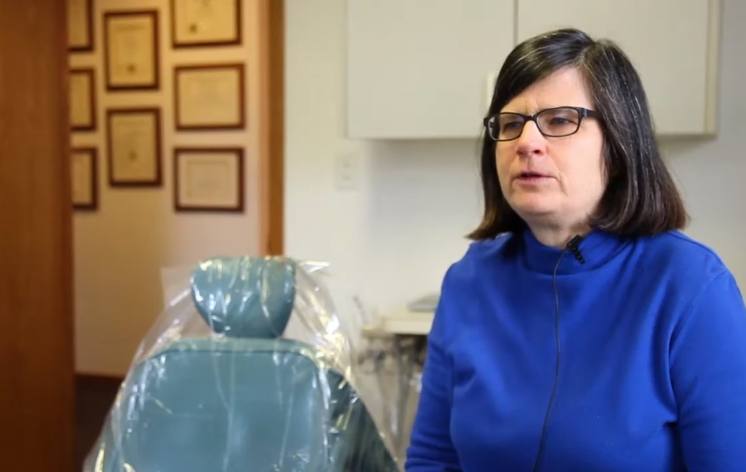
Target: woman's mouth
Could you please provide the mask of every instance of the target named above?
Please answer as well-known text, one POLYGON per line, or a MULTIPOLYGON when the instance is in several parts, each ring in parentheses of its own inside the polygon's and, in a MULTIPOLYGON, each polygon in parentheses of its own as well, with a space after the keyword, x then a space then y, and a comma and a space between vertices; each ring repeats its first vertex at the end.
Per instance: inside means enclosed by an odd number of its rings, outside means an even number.
POLYGON ((532 172, 523 172, 518 175, 516 179, 521 182, 526 183, 533 183, 542 181, 542 180, 550 178, 549 176, 540 173, 532 172))

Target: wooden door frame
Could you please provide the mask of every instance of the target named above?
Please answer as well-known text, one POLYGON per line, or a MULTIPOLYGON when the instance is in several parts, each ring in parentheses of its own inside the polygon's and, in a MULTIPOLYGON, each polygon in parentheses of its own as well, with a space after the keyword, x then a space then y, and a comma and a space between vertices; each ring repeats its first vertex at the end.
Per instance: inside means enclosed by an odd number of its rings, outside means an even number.
POLYGON ((262 0, 263 22, 261 56, 260 60, 264 85, 262 97, 267 97, 261 105, 260 119, 265 123, 261 139, 264 143, 260 158, 261 178, 261 213, 260 217, 262 224, 261 249, 264 254, 280 255, 284 253, 284 4, 284 0, 262 0))
POLYGON ((0 470, 73 471, 74 411, 73 373, 74 369, 73 338, 72 209, 69 156, 68 74, 66 20, 66 2, 55 0, 35 0, 27 2, 0 2, 0 107, 3 117, 0 121, 0 234, 0 256, 0 313, 3 325, 0 331, 0 364, 4 382, 0 389, 0 470))

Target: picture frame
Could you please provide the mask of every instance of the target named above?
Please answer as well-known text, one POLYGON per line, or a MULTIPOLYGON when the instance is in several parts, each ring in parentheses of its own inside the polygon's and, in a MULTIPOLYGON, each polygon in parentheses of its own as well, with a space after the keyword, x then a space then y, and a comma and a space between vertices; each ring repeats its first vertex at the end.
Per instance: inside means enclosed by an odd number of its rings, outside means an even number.
POLYGON ((107 110, 107 147, 109 184, 113 187, 134 187, 161 186, 162 182, 161 147, 162 138, 161 133, 161 116, 160 109, 156 107, 145 107, 143 108, 114 108, 107 110))
POLYGON ((93 4, 93 0, 67 0, 67 13, 68 51, 73 52, 92 52, 94 48, 93 4))
POLYGON ((240 147, 176 147, 174 151, 174 209, 178 212, 231 212, 242 213, 244 209, 244 150, 240 147))
POLYGON ((171 40, 173 48, 180 48, 233 45, 240 45, 242 40, 242 0, 171 0, 171 40))
POLYGON ((177 130, 200 130, 245 129, 245 74, 243 62, 223 64, 182 65, 174 67, 174 87, 175 125, 177 130))
POLYGON ((104 13, 104 34, 105 42, 104 49, 106 88, 109 91, 159 89, 160 81, 159 66, 159 39, 158 10, 138 10, 136 11, 110 11, 104 13))
POLYGON ((76 68, 70 69, 69 85, 70 101, 70 128, 74 131, 93 131, 97 128, 96 111, 95 88, 95 70, 91 67, 86 68, 76 68))
POLYGON ((88 211, 96 210, 98 206, 98 159, 96 147, 75 147, 71 149, 70 159, 71 175, 71 189, 72 205, 75 210, 88 211))

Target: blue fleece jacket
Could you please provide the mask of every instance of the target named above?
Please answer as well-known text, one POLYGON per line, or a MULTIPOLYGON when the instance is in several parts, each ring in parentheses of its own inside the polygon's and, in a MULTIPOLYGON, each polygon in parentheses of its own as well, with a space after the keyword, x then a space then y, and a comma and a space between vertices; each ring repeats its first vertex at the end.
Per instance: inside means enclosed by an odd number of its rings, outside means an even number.
POLYGON ((428 348, 420 400, 405 468, 410 471, 696 471, 719 472, 746 470, 746 311, 743 299, 730 272, 711 250, 675 231, 645 238, 622 238, 596 230, 578 244, 584 263, 572 253, 543 246, 528 230, 518 235, 504 234, 493 240, 472 244, 464 257, 450 268, 445 277, 428 348))

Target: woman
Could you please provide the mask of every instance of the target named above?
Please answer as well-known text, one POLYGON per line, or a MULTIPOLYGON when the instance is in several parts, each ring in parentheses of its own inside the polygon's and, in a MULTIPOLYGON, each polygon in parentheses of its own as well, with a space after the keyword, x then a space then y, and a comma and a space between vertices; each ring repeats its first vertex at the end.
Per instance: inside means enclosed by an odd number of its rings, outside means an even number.
POLYGON ((581 31, 566 29, 531 38, 512 50, 500 72, 485 127, 482 161, 485 214, 467 254, 447 271, 429 342, 420 402, 408 453, 408 471, 464 470, 475 471, 725 471, 746 470, 746 309, 733 277, 714 252, 678 232, 687 220, 682 201, 657 149, 645 95, 639 77, 625 55, 610 41, 594 41, 581 31))

